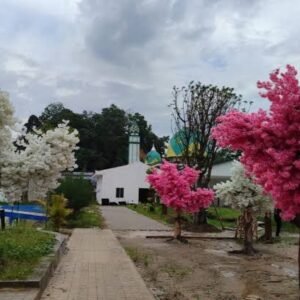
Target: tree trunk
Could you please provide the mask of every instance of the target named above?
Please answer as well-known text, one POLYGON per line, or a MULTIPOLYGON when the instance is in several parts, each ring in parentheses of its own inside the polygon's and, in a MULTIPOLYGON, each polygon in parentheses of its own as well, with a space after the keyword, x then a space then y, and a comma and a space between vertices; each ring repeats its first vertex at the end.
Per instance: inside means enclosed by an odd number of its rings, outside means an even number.
POLYGON ((254 221, 252 213, 252 209, 251 207, 247 207, 244 212, 243 214, 244 228, 244 247, 243 252, 248 255, 253 255, 256 251, 253 247, 253 221, 254 221))
POLYGON ((264 221, 265 229, 265 241, 268 242, 272 242, 272 226, 271 211, 270 213, 269 211, 265 213, 264 221))
POLYGON ((181 240, 181 230, 182 232, 181 223, 181 214, 178 212, 177 212, 175 220, 174 237, 176 239, 181 240))
MULTIPOLYGON (((299 230, 299 235, 298 252, 298 280, 299 290, 300 288, 300 232, 299 230)), ((298 227, 299 229, 300 227, 300 215, 296 215, 295 219, 290 222, 292 223, 298 227)))
POLYGON ((203 209, 203 210, 199 212, 194 214, 193 219, 193 223, 196 225, 200 225, 207 224, 207 213, 205 209, 203 209))
POLYGON ((162 215, 167 215, 168 213, 168 209, 166 205, 162 204, 161 205, 161 211, 162 215))
POLYGON ((282 225, 282 220, 280 215, 281 211, 280 209, 276 208, 275 207, 274 214, 274 219, 276 223, 276 237, 279 237, 282 225))
MULTIPOLYGON (((299 230, 299 235, 298 252, 298 280, 299 290, 300 288, 300 232, 299 230)), ((297 215, 296 215, 295 219, 294 219, 290 222, 295 225, 299 228, 300 228, 300 214, 299 214, 297 215)))

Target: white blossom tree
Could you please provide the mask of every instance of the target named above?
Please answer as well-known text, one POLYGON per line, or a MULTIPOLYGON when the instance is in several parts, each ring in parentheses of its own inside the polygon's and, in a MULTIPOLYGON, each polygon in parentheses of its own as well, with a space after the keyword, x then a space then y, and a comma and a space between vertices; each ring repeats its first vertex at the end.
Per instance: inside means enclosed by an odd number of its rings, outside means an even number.
MULTIPOLYGON (((13 116, 14 112, 14 110, 9 100, 8 95, 8 94, 2 91, 0 91, 0 181, 1 179, 1 168, 3 164, 6 160, 7 154, 10 148, 12 136, 11 138, 11 132, 10 128, 14 127, 15 121, 15 120, 13 116)), ((6 198, 1 188, 1 182, 0 184, 0 189, 1 199, 2 201, 6 200, 6 198)))
POLYGON ((27 133, 22 141, 25 150, 19 152, 15 151, 8 126, 12 126, 14 122, 13 115, 13 111, 7 98, 0 98, 0 158, 0 188, 9 201, 20 201, 24 194, 28 195, 29 200, 35 200, 44 197, 48 191, 56 188, 59 183, 58 181, 61 176, 61 172, 67 170, 71 171, 76 167, 76 163, 74 153, 76 149, 76 145, 79 141, 76 130, 71 131, 67 122, 64 122, 54 129, 44 133, 40 132, 35 133, 27 133), (5 112, 10 113, 10 118, 4 117, 5 112), (6 145, 1 145, 3 140, 6 145))
POLYGON ((252 244, 253 240, 253 221, 254 223, 253 211, 258 214, 271 209, 271 199, 263 193, 263 189, 259 185, 255 184, 251 178, 247 175, 241 163, 235 160, 233 168, 231 180, 229 180, 223 183, 219 183, 214 186, 217 198, 224 200, 225 205, 227 205, 231 207, 242 211, 241 221, 244 228, 244 248, 241 252, 252 255, 255 251, 252 244))
POLYGON ((10 128, 13 127, 16 121, 13 116, 14 112, 14 110, 10 102, 9 103, 8 95, 0 90, 0 162, 2 161, 1 157, 8 146, 11 140, 11 135, 10 128))

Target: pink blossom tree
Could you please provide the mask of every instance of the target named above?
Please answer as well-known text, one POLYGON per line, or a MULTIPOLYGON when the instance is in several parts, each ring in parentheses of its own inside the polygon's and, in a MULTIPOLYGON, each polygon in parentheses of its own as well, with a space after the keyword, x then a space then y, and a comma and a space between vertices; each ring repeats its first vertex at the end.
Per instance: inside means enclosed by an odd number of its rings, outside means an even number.
POLYGON ((202 209, 207 208, 212 202, 214 198, 214 193, 212 190, 204 188, 194 188, 200 172, 186 166, 182 170, 178 170, 177 165, 166 161, 165 160, 159 169, 153 169, 152 173, 147 176, 147 180, 152 186, 160 197, 162 203, 165 205, 174 209, 176 213, 176 220, 174 234, 174 239, 183 240, 181 234, 181 216, 183 212, 195 213, 202 209))
POLYGON ((283 219, 298 221, 300 213, 300 102, 300 87, 296 77, 297 73, 296 69, 288 64, 287 69, 283 74, 278 69, 271 73, 269 81, 257 83, 258 88, 265 90, 259 95, 271 101, 270 112, 260 110, 254 113, 244 113, 234 110, 225 115, 218 118, 219 123, 214 129, 212 135, 220 146, 242 151, 241 161, 245 167, 246 171, 255 177, 257 183, 261 185, 266 193, 271 195, 275 203, 275 207, 281 209, 283 219))

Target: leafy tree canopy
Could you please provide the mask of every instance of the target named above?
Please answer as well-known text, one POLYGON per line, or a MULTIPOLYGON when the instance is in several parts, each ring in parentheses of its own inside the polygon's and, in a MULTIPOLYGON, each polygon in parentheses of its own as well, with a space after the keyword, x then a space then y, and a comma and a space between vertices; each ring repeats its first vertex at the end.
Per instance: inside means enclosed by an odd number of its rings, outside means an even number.
POLYGON ((101 113, 83 111, 82 113, 76 113, 71 110, 64 107, 62 103, 52 103, 45 108, 40 117, 43 124, 43 130, 56 127, 62 120, 69 120, 70 127, 78 130, 80 139, 79 148, 76 154, 77 162, 79 171, 93 171, 96 169, 104 169, 123 165, 127 163, 128 157, 128 128, 130 123, 134 121, 139 125, 141 140, 141 149, 146 153, 150 150, 153 144, 154 144, 159 152, 163 155, 164 147, 164 142, 168 141, 168 137, 160 138, 153 133, 151 125, 146 121, 144 116, 138 113, 128 114, 124 110, 113 104, 109 107, 103 109, 101 113))

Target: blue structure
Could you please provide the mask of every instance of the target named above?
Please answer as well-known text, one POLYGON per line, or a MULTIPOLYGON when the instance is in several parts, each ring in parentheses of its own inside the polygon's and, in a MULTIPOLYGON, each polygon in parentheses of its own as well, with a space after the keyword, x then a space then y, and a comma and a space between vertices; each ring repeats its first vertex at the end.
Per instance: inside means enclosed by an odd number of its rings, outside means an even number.
POLYGON ((45 212, 44 208, 39 205, 30 204, 30 205, 25 204, 21 204, 13 205, 5 204, 7 205, 1 205, 0 207, 5 210, 5 217, 9 218, 9 223, 13 223, 13 220, 20 219, 26 220, 41 221, 45 221, 48 219, 45 212))

